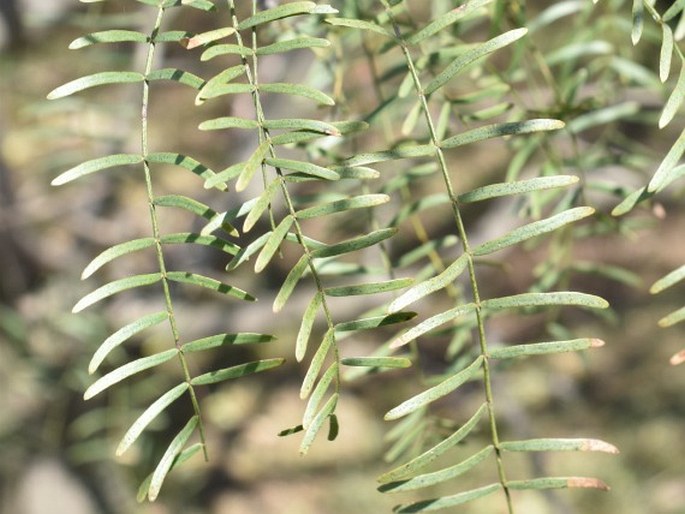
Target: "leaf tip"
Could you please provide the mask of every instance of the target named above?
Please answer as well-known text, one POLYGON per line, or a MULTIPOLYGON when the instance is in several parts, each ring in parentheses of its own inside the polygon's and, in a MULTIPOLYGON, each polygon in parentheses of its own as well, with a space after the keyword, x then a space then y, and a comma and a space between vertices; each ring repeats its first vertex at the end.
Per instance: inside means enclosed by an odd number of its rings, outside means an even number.
POLYGON ((685 361, 685 350, 681 350, 681 351, 672 356, 670 360, 670 364, 674 366, 681 364, 685 361))
POLYGON ((601 480, 595 478, 583 477, 570 477, 567 481, 567 486, 570 488, 592 488, 601 490, 606 491, 610 490, 609 486, 601 480))
POLYGON ((585 439, 583 443, 580 448, 581 451, 593 451, 606 453, 613 454, 618 454, 620 453, 617 447, 611 444, 601 440, 595 439, 585 439))
POLYGON ((602 347, 605 345, 605 341, 602 340, 597 338, 592 338, 590 341, 590 348, 597 348, 602 347))

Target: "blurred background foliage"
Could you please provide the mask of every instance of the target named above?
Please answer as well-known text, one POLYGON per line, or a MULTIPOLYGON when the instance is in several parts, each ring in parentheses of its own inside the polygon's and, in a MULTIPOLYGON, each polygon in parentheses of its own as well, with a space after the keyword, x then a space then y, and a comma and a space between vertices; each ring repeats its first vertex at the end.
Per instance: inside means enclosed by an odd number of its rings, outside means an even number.
MULTIPOLYGON (((103 339, 151 302, 141 293, 110 301, 108 307, 73 316, 71 306, 92 287, 78 280, 83 266, 105 247, 149 233, 141 176, 116 173, 67 187, 51 188, 48 183, 61 171, 88 158, 137 148, 138 89, 107 88, 51 104, 44 99, 47 92, 70 79, 104 69, 140 69, 145 54, 126 43, 71 52, 67 45, 81 34, 111 27, 150 27, 150 11, 132 1, 83 4, 69 0, 19 1, 22 31, 16 19, 5 29, 0 64, 0 510, 6 514, 243 513, 351 514, 389 511, 398 499, 377 493, 374 479, 385 470, 382 413, 407 395, 395 372, 354 382, 340 406, 341 436, 333 443, 319 442, 305 459, 298 456, 296 439, 274 437, 281 429, 297 424, 303 407, 297 395, 303 370, 290 358, 284 367, 262 376, 219 387, 201 399, 208 418, 211 463, 196 460, 172 473, 160 499, 154 504, 136 504, 135 491, 164 443, 155 446, 155 434, 174 434, 176 406, 155 423, 142 452, 113 460, 115 444, 140 409, 177 380, 175 370, 122 384, 86 406, 82 399, 90 356, 103 339)), ((517 462, 522 468, 542 466, 561 474, 568 469, 603 478, 614 490, 607 494, 585 491, 525 495, 518 499, 523 513, 685 514, 685 372, 667 361, 682 345, 683 328, 659 329, 655 321, 682 305, 682 290, 652 297, 647 290, 654 280, 685 262, 685 215, 681 188, 674 187, 625 221, 610 220, 608 214, 623 193, 644 184, 682 125, 680 114, 666 131, 656 130, 656 118, 666 92, 649 76, 638 84, 634 76, 602 74, 634 60, 653 73, 659 50, 653 27, 646 25, 644 41, 634 49, 630 44, 630 5, 617 1, 600 3, 583 28, 567 20, 535 35, 542 60, 562 48, 570 30, 583 30, 607 43, 571 66, 551 70, 558 80, 583 68, 595 77, 576 109, 615 104, 618 98, 638 103, 640 112, 582 133, 577 142, 587 175, 607 187, 588 192, 595 207, 607 214, 606 228, 574 241, 573 262, 588 261, 618 267, 620 278, 578 273, 573 280, 584 290, 605 296, 612 304, 610 316, 575 318, 608 345, 587 355, 566 354, 520 362, 499 374, 500 409, 511 432, 597 437, 615 443, 621 450, 619 457, 563 455, 517 462), (601 168, 591 161, 598 146, 617 157, 601 168)), ((249 156, 246 140, 235 134, 199 132, 195 127, 206 118, 249 110, 249 98, 194 108, 192 93, 170 84, 156 88, 150 116, 152 148, 186 153, 217 169, 249 156)), ((306 53, 264 60, 262 81, 307 78, 333 93, 353 112, 372 112, 383 98, 382 84, 375 83, 369 59, 380 43, 357 39, 347 43, 353 50, 316 62, 306 53)), ((270 300, 292 264, 285 255, 258 281, 248 275, 237 279, 263 302, 248 308, 191 291, 180 298, 181 322, 189 335, 223 331, 229 325, 256 331, 271 315, 270 300)), ((502 268, 494 266, 481 280, 491 295, 534 288, 556 257, 541 248, 513 249, 502 268)), ((464 190, 506 177, 515 147, 481 145, 453 155, 464 190)), ((533 109, 565 119, 578 113, 550 112, 549 90, 536 86, 538 62, 525 58, 513 72, 536 77, 522 84, 517 93, 533 109)), ((290 356, 304 299, 269 329, 279 337, 275 347, 244 352, 290 356)), ((168 254, 173 264, 220 274, 226 264, 223 256, 210 251, 173 249, 168 254)), ((221 70, 220 63, 199 63, 198 53, 170 46, 162 57, 164 63, 209 77, 221 70)), ((171 172, 157 175, 158 189, 176 192, 192 189, 194 198, 217 202, 216 193, 203 190, 194 177, 171 172)), ((515 342, 539 331, 540 320, 502 319, 491 329, 515 342)), ((473 209, 467 214, 480 239, 513 212, 510 206, 495 212, 473 209)), ((168 26, 198 33, 216 27, 213 16, 184 9, 168 26)), ((107 279, 147 270, 152 263, 145 257, 131 257, 104 271, 107 279)), ((165 347, 164 335, 153 331, 116 357, 123 363, 142 348, 165 347)), ((407 2, 418 23, 452 2, 407 2)), ((273 100, 266 106, 271 118, 292 115, 292 106, 273 100)), ((500 512, 501 506, 484 502, 461 508, 460 512, 500 512)), ((400 122, 392 111, 380 125, 397 135, 400 122)), ((469 400, 456 397, 441 408, 471 410, 469 400)), ((434 232, 441 233, 441 212, 422 220, 434 232)), ((377 75, 392 77, 393 60, 382 58, 377 75)), ((187 231, 188 219, 166 217, 167 226, 187 231)), ((381 136, 371 132, 362 144, 371 149, 381 136)), ((529 13, 539 12, 548 2, 528 2, 529 13)), ((427 356, 440 366, 443 353, 433 349, 427 356)), ((414 245, 409 235, 397 247, 414 245)), ((511 63, 495 61, 502 71, 511 63)))

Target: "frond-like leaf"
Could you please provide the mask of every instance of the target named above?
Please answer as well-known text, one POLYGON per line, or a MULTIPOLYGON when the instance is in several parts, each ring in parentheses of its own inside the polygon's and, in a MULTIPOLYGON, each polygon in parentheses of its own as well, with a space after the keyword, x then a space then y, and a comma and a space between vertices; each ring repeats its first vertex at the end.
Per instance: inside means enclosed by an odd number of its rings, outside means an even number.
POLYGON ((154 501, 158 495, 165 479, 173 464, 175 459, 179 455, 197 426, 199 422, 198 416, 193 416, 171 442, 161 459, 152 475, 148 493, 148 497, 150 501, 154 501))
POLYGON ((170 280, 179 283, 185 283, 209 289, 213 291, 247 301, 257 301, 254 297, 241 289, 224 283, 209 277, 189 272, 167 272, 166 277, 170 280))
POLYGON ((86 89, 103 85, 126 83, 135 83, 142 82, 146 78, 142 74, 137 72, 117 71, 98 72, 97 73, 76 79, 54 89, 46 97, 51 100, 61 98, 86 89))
POLYGON ((106 339, 102 343, 95 352, 88 366, 88 371, 90 374, 94 373, 110 352, 125 341, 136 334, 148 328, 158 324, 168 319, 168 313, 164 311, 150 314, 142 317, 118 330, 106 339))
POLYGON ((150 274, 145 274, 128 277, 110 282, 83 297, 73 308, 72 312, 77 313, 99 301, 120 292, 139 287, 151 285, 160 281, 162 277, 160 273, 152 273, 150 274))
POLYGON ((476 358, 469 366, 435 386, 407 400, 389 411, 385 414, 384 419, 389 420, 397 419, 441 398, 452 392, 464 383, 474 377, 481 367, 484 359, 482 355, 476 358))
POLYGON ((237 333, 235 334, 220 334, 203 338, 186 343, 181 346, 181 351, 185 353, 197 352, 228 345, 236 345, 262 343, 274 341, 275 337, 271 335, 256 333, 237 333))
POLYGON ((50 183, 54 186, 62 185, 84 176, 103 170, 115 167, 142 163, 142 156, 134 154, 116 154, 87 161, 62 173, 50 183))
POLYGON ((135 360, 124 365, 116 369, 105 375, 92 384, 84 393, 84 399, 87 400, 106 389, 132 375, 159 365, 173 358, 180 353, 178 349, 174 348, 169 350, 135 360))
POLYGON ((172 403, 187 391, 189 387, 189 383, 183 382, 170 390, 150 405, 136 420, 122 438, 116 450, 116 455, 119 456, 123 454, 138 438, 149 424, 151 422, 172 403))

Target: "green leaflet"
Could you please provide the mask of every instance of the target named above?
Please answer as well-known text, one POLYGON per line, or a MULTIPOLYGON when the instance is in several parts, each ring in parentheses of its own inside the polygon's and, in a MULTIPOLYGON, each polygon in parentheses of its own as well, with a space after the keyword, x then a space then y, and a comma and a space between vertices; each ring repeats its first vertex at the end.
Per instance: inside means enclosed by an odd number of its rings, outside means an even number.
POLYGON ((86 89, 103 85, 114 84, 143 82, 145 78, 141 73, 121 71, 108 71, 97 73, 76 79, 54 89, 46 97, 51 100, 61 98, 86 89))
POLYGON ((486 42, 477 46, 456 58, 452 63, 428 84, 424 89, 424 94, 429 95, 443 86, 468 66, 479 59, 513 43, 523 37, 527 32, 527 28, 521 28, 512 30, 493 38, 486 42))
POLYGON ((116 154, 87 161, 64 172, 51 181, 51 185, 55 186, 62 185, 86 175, 110 168, 127 165, 137 164, 143 161, 142 156, 135 154, 116 154))
POLYGON ((566 451, 595 451, 613 454, 620 453, 616 447, 606 442, 595 439, 562 439, 546 438, 544 439, 532 439, 520 441, 516 441, 500 442, 500 448, 505 451, 518 452, 566 451))
POLYGON ((218 44, 220 45, 209 46, 201 55, 200 59, 202 62, 210 60, 218 56, 229 54, 231 55, 248 56, 252 56, 253 52, 251 48, 234 44, 218 44))
POLYGON ((386 281, 344 286, 340 286, 325 288, 324 293, 328 296, 339 297, 361 295, 374 294, 387 292, 405 288, 412 284, 413 279, 409 278, 403 279, 395 279, 386 281))
POLYGON ((169 350, 135 360, 115 369, 102 377, 88 387, 84 394, 84 399, 87 400, 113 385, 132 375, 153 367, 157 366, 169 360, 178 355, 179 350, 175 348, 169 350))
POLYGON ((80 49, 94 44, 103 43, 135 42, 139 42, 143 43, 148 42, 148 36, 136 31, 126 30, 107 30, 96 32, 78 38, 72 41, 69 45, 68 49, 80 49))
POLYGON ((321 178, 327 180, 339 180, 340 176, 335 172, 331 170, 308 162, 277 158, 270 158, 268 157, 264 159, 266 164, 278 169, 288 169, 308 176, 321 178))
POLYGON ((534 119, 524 121, 493 124, 466 131, 458 135, 448 138, 440 143, 441 148, 452 148, 465 145, 484 140, 510 135, 519 135, 545 131, 552 131, 561 129, 565 126, 562 121, 553 119, 534 119))
POLYGON ((258 48, 256 54, 260 56, 263 55, 270 55, 288 52, 294 50, 300 49, 321 48, 325 48, 330 46, 330 42, 326 39, 314 37, 298 37, 292 39, 281 41, 258 48))
POLYGON ((391 237, 397 233, 398 229, 394 228, 386 228, 377 230, 366 235, 360 236, 334 244, 325 247, 311 252, 312 258, 326 258, 351 253, 358 250, 372 246, 391 237))
POLYGON ((174 462, 175 458, 179 455, 197 426, 199 422, 198 416, 193 416, 176 436, 172 441, 160 460, 152 475, 148 493, 148 497, 150 501, 154 501, 158 496, 163 483, 174 462))
POLYGON ((643 32, 644 24, 644 9, 643 0, 633 0, 632 11, 632 23, 631 38, 633 45, 637 44, 641 38, 643 32))
POLYGON ((270 146, 268 141, 263 141, 257 148, 250 158, 245 163, 236 183, 235 187, 237 192, 240 192, 246 189, 255 173, 262 163, 269 150, 270 146))
POLYGON ((382 492, 401 492, 418 489, 435 485, 449 480, 465 473, 480 463, 493 453, 494 449, 493 445, 489 445, 472 456, 457 464, 435 472, 420 475, 401 481, 384 484, 378 488, 382 492))
POLYGON ((352 28, 360 30, 365 30, 377 33, 390 38, 394 38, 393 34, 384 28, 377 24, 372 22, 358 19, 344 18, 329 18, 324 21, 334 26, 340 26, 352 28))
POLYGON ((659 72, 659 77, 661 82, 665 82, 668 78, 670 74, 671 64, 672 59, 674 42, 672 29, 665 23, 662 26, 662 42, 660 51, 659 72))
POLYGON ((547 65, 554 66, 563 64, 583 58, 589 58, 595 56, 601 56, 614 53, 615 49, 610 43, 602 40, 597 40, 589 42, 573 43, 549 53, 546 57, 547 65))
POLYGON ((155 239, 151 237, 146 237, 125 242, 111 247, 101 253, 90 262, 84 269, 81 276, 82 279, 86 279, 105 264, 119 257, 133 252, 152 247, 155 245, 155 239))
MULTIPOLYGON (((335 392, 313 419, 309 427, 305 431, 299 450, 301 455, 305 455, 308 451, 326 419, 333 416, 337 403, 339 395, 335 392)), ((329 434, 329 439, 330 439, 333 434, 329 434)), ((330 427, 333 429, 333 422, 330 427)))
POLYGON ((264 343, 274 341, 275 337, 271 335, 256 333, 237 333, 233 334, 220 334, 207 337, 186 343, 181 346, 182 353, 188 353, 202 351, 227 345, 236 345, 247 344, 264 343))
POLYGON ((657 294, 670 287, 676 284, 685 278, 685 264, 669 273, 655 282, 649 290, 651 294, 657 294))
POLYGON ((604 341, 594 338, 583 338, 572 340, 522 344, 489 350, 490 358, 499 359, 505 359, 525 356, 564 352, 579 351, 604 346, 604 341))
POLYGON ((258 122, 254 120, 227 116, 228 117, 222 117, 209 120, 201 123, 198 128, 201 130, 218 130, 234 128, 247 129, 255 129, 259 128, 258 122))
POLYGON ((411 504, 396 506, 393 511, 401 514, 408 513, 424 512, 442 509, 463 504, 486 496, 495 492, 501 489, 501 483, 494 483, 489 485, 463 492, 454 495, 416 502, 411 504))
POLYGON ((575 488, 591 488, 608 491, 609 487, 605 483, 598 479, 585 477, 548 477, 525 480, 508 481, 507 485, 510 489, 517 490, 533 490, 552 489, 575 488))
POLYGON ((297 362, 301 362, 305 356, 309 340, 315 319, 319 309, 322 305, 323 297, 321 293, 317 292, 310 302, 303 315, 303 319, 300 326, 296 340, 295 354, 297 362))
POLYGON ((677 165, 682 156, 685 151, 685 130, 683 130, 676 141, 662 161, 648 185, 647 192, 650 193, 659 192, 677 177, 683 173, 683 168, 677 165))
POLYGON ((584 293, 572 292, 550 292, 546 293, 526 293, 482 301, 482 308, 491 311, 495 311, 513 308, 522 308, 544 306, 559 306, 563 305, 572 306, 577 306, 596 309, 604 309, 609 307, 608 302, 600 297, 584 293))
POLYGON ((534 237, 551 232, 563 226, 574 222, 594 214, 595 210, 590 207, 577 207, 552 216, 546 219, 534 222, 518 228, 499 238, 487 242, 480 245, 473 250, 473 256, 483 256, 503 249, 534 237))
POLYGON ((283 94, 303 97, 314 101, 322 105, 329 106, 335 105, 335 101, 331 97, 320 91, 311 87, 302 84, 282 83, 268 83, 259 85, 260 92, 283 94))
POLYGON ((72 312, 77 313, 97 302, 103 299, 123 291, 138 287, 155 284, 161 280, 161 273, 152 273, 150 274, 145 274, 128 277, 110 282, 93 291, 82 298, 77 303, 73 308, 72 312))
POLYGON ((282 5, 269 9, 263 10, 252 16, 245 19, 238 24, 238 30, 242 30, 291 16, 302 14, 308 14, 316 8, 316 3, 308 1, 300 1, 282 5))
POLYGON ((273 303, 273 312, 279 312, 283 307, 294 290, 297 284, 309 267, 310 261, 308 256, 304 253, 289 272, 280 289, 273 303))
POLYGON ((685 306, 675 311, 664 317, 657 322, 660 327, 669 327, 678 323, 685 319, 685 306))
POLYGON ((445 28, 470 15, 493 1, 491 0, 471 0, 451 10, 433 21, 417 32, 406 39, 406 42, 411 45, 417 45, 434 35, 445 28))
POLYGON ((382 484, 408 479, 450 449, 456 445, 471 433, 487 410, 487 404, 482 404, 473 416, 460 428, 448 437, 420 455, 400 466, 380 476, 377 480, 382 484))
POLYGON ((681 69, 674 89, 668 99, 664 107, 658 123, 659 128, 663 128, 669 124, 672 120, 681 106, 685 97, 685 60, 681 57, 680 61, 681 69))
POLYGON ((294 222, 294 218, 290 215, 287 215, 269 235, 255 263, 255 272, 259 273, 265 268, 277 251, 294 222))
POLYGON ((593 127, 604 124, 608 124, 621 119, 636 115, 640 110, 640 103, 630 101, 618 104, 601 109, 597 109, 585 114, 579 116, 569 122, 566 127, 569 133, 576 134, 593 127))
POLYGON ((341 358, 341 363, 347 366, 367 367, 374 368, 406 368, 410 367, 412 363, 410 359, 403 357, 347 357, 342 359, 341 358))
POLYGON ((334 331, 329 329, 324 336, 320 345, 311 361, 300 389, 300 398, 303 399, 307 398, 310 394, 328 353, 335 340, 335 335, 334 331))
POLYGON ((218 213, 204 204, 193 199, 180 195, 167 195, 155 198, 154 204, 158 206, 170 207, 174 207, 182 209, 211 221, 202 231, 201 235, 203 236, 212 232, 216 229, 221 228, 231 235, 237 236, 238 232, 226 219, 226 213, 218 213))
POLYGON ((190 50, 191 49, 211 43, 230 36, 236 32, 234 27, 223 27, 192 36, 192 37, 181 40, 181 44, 186 48, 190 50))
POLYGON ((474 303, 468 303, 448 310, 433 316, 425 320, 419 324, 401 335, 391 343, 391 348, 397 348, 406 344, 439 326, 466 314, 474 312, 476 308, 474 303))
POLYGON ((200 90, 206 83, 203 79, 189 72, 175 68, 163 68, 151 72, 147 77, 148 81, 161 80, 169 80, 186 85, 196 90, 200 90))
POLYGON ((230 367, 205 373, 190 380, 191 385, 209 385, 227 380, 241 377, 250 374, 262 372, 282 365, 286 360, 282 358, 272 358, 253 361, 230 367))
POLYGON ((243 232, 246 233, 252 229, 272 201, 282 184, 281 179, 279 178, 274 180, 267 186, 249 211, 243 223, 243 232))
POLYGON ((481 367, 484 359, 481 354, 469 366, 435 386, 409 399, 387 412, 384 417, 385 420, 393 420, 404 416, 451 393, 464 383, 474 377, 481 367))
POLYGON ((179 283, 189 284, 209 289, 213 291, 247 301, 256 301, 256 299, 241 289, 224 283, 209 277, 189 272, 172 271, 167 273, 168 280, 179 283))
POLYGON ((577 184, 579 180, 578 176, 568 175, 537 177, 530 179, 513 182, 491 184, 486 186, 480 187, 469 192, 457 196, 460 203, 471 203, 500 197, 516 195, 556 188, 566 187, 572 185, 577 184))
MULTIPOLYGON (((265 120, 263 124, 266 129, 273 130, 287 130, 306 131, 319 132, 326 135, 339 136, 342 134, 338 128, 333 124, 313 119, 292 118, 290 119, 279 119, 265 120)), ((282 166, 286 168, 288 166, 282 166)))
MULTIPOLYGON (((216 174, 198 161, 186 155, 173 152, 156 152, 148 154, 147 159, 150 162, 155 162, 165 164, 173 164, 185 169, 206 180, 212 179, 216 174)), ((215 187, 221 191, 224 191, 228 188, 223 184, 217 184, 215 187)))
POLYGON ((344 165, 352 167, 361 166, 385 161, 402 159, 431 156, 435 156, 436 148, 431 144, 423 145, 403 146, 394 149, 370 153, 363 153, 344 161, 344 165))
POLYGON ((228 271, 235 269, 246 261, 248 261, 251 256, 262 248, 268 239, 271 233, 267 232, 258 237, 258 238, 248 245, 240 250, 232 260, 227 264, 226 269, 228 271))
POLYGON ((303 417, 302 425, 304 429, 307 429, 311 424, 316 416, 317 410, 327 391, 334 378, 338 375, 338 365, 335 361, 329 367, 316 386, 308 401, 303 417))
POLYGON ((160 323, 168 318, 168 313, 164 311, 150 314, 142 317, 118 330, 103 341, 94 354, 88 366, 88 371, 90 374, 94 373, 109 353, 115 348, 134 335, 150 327, 160 323))
MULTIPOLYGON (((177 455, 173 460, 171 467, 172 470, 188 460, 203 448, 203 443, 195 443, 177 455)), ((151 472, 144 480, 139 487, 136 498, 138 502, 143 502, 147 497, 153 475, 151 472)))
POLYGON ((529 35, 540 29, 562 18, 581 11, 585 6, 584 0, 568 0, 566 1, 556 2, 536 16, 528 25, 529 31, 529 35))
POLYGON ((342 322, 335 325, 336 332, 341 332, 363 330, 368 330, 384 326, 405 322, 412 319, 416 316, 416 312, 399 312, 391 314, 358 319, 346 322, 342 322))
POLYGON ((328 203, 307 208, 297 211, 296 215, 298 219, 306 219, 348 211, 354 209, 375 207, 386 203, 390 200, 389 196, 382 194, 367 194, 328 203))
POLYGON ((443 289, 454 282, 459 275, 463 272, 468 262, 468 254, 462 254, 440 274, 430 279, 415 285, 392 302, 388 308, 389 312, 396 312, 424 297, 436 291, 443 289))
POLYGON ((136 420, 122 438, 116 450, 116 455, 120 456, 135 442, 149 424, 164 410, 172 403, 180 397, 189 387, 189 383, 183 382, 170 390, 150 405, 136 420))

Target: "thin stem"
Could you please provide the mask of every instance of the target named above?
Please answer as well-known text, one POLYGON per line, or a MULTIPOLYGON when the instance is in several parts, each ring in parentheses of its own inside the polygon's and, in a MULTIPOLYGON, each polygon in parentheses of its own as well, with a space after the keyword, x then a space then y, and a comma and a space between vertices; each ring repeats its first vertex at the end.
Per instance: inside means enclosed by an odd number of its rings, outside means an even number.
POLYGON ((148 128, 149 94, 150 86, 147 77, 151 73, 156 47, 155 39, 160 29, 162 20, 166 9, 160 5, 154 27, 151 33, 144 74, 146 78, 143 82, 141 117, 141 150, 152 231, 155 242, 155 247, 158 265, 160 272, 167 314, 174 344, 179 351, 178 355, 183 371, 184 379, 188 384, 190 397, 194 412, 199 420, 199 434, 205 460, 208 460, 208 455, 204 428, 197 396, 193 386, 190 382, 191 378, 188 362, 184 354, 181 350, 180 337, 170 291, 165 260, 161 240, 161 236, 154 198, 151 174, 148 158, 149 153, 148 146, 148 128))
POLYGON ((483 357, 483 378, 491 438, 496 454, 497 473, 505 495, 509 514, 513 514, 514 510, 503 464, 494 405, 490 365, 480 296, 475 269, 474 257, 471 249, 459 206, 458 199, 451 181, 444 153, 440 147, 440 143, 419 76, 408 48, 402 37, 399 27, 386 0, 380 0, 384 7, 391 23, 405 59, 421 104, 425 119, 438 162, 442 178, 450 200, 452 211, 458 234, 462 242, 464 252, 467 256, 468 273, 472 291, 477 321, 480 352, 483 357))
MULTIPOLYGON (((335 393, 339 392, 341 383, 340 368, 340 354, 334 330, 334 321, 326 297, 322 281, 314 263, 314 259, 305 241, 305 236, 298 219, 292 198, 286 186, 282 170, 275 167, 280 187, 288 212, 292 216, 295 235, 297 240, 307 258, 308 267, 313 278, 318 292, 322 300, 321 304, 328 329, 332 335, 333 360, 338 364, 335 379, 335 393)), ((269 152, 272 158, 276 157, 275 148, 271 141, 269 130, 265 126, 265 117, 259 91, 259 85, 257 69, 256 34, 253 30, 253 65, 251 70, 244 52, 240 55, 246 70, 246 76, 252 87, 252 96, 256 115, 260 130, 260 140, 262 136, 268 142, 269 152)), ((236 14, 234 0, 227 0, 232 19, 233 25, 236 29, 236 37, 239 47, 245 47, 240 33, 237 29, 239 23, 236 14)), ((253 0, 252 7, 253 13, 256 12, 256 0, 253 0)))

